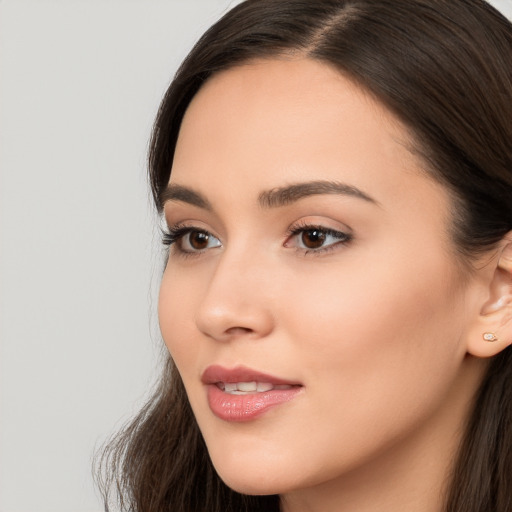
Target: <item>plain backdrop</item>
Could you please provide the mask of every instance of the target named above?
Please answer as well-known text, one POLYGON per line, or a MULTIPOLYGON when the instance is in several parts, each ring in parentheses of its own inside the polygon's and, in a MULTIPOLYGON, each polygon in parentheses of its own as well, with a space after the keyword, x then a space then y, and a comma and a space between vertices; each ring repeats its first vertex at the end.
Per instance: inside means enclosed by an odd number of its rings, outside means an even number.
MULTIPOLYGON (((237 0, 0 0, 0 386, 0 512, 100 512, 103 508, 91 482, 91 459, 96 448, 139 407, 158 373, 161 347, 156 315, 156 299, 162 256, 146 180, 146 153, 152 122, 161 98, 177 66, 198 36, 237 0)), ((512 0, 493 0, 493 4, 512 18, 512 0)))

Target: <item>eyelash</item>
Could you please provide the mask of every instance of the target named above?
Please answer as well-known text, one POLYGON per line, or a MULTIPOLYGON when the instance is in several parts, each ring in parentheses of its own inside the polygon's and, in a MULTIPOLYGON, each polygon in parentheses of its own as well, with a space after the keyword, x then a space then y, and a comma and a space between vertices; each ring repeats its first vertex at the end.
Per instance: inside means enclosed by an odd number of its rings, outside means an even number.
POLYGON ((353 239, 353 234, 332 229, 321 225, 309 224, 304 221, 290 228, 287 233, 286 237, 286 241, 293 237, 309 231, 318 231, 328 236, 338 239, 338 241, 329 245, 315 249, 311 249, 296 247, 296 250, 305 254, 319 255, 334 250, 340 246, 347 246, 353 239))
MULTIPOLYGON (((345 246, 353 240, 353 235, 349 233, 336 230, 319 225, 308 224, 304 222, 290 228, 286 234, 285 243, 291 238, 299 235, 308 231, 319 231, 325 235, 338 239, 338 241, 329 245, 315 249, 310 249, 295 247, 296 250, 304 254, 312 254, 319 255, 335 249, 341 245, 345 246)), ((175 244, 178 248, 177 250, 180 256, 187 257, 198 255, 207 250, 185 251, 177 245, 185 236, 192 232, 198 232, 213 236, 211 233, 206 230, 192 226, 186 226, 176 225, 168 228, 168 231, 162 231, 162 244, 169 247, 175 244)))
POLYGON ((182 257, 193 257, 201 254, 205 250, 191 251, 183 250, 179 245, 183 238, 191 232, 198 232, 213 236, 211 233, 204 229, 193 226, 185 226, 177 224, 173 226, 168 227, 168 231, 162 231, 162 243, 169 248, 174 244, 177 248, 177 253, 182 257))
POLYGON ((197 230, 197 228, 176 226, 172 226, 174 227, 169 227, 167 231, 162 230, 162 243, 166 246, 170 246, 176 243, 188 233, 193 230, 197 230))

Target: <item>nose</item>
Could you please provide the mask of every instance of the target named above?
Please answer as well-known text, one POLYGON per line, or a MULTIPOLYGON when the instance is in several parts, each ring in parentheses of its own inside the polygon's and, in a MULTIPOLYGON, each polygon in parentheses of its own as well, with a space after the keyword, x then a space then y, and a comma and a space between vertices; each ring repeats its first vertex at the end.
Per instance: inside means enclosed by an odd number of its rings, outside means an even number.
POLYGON ((195 319, 197 327, 200 331, 209 337, 219 341, 227 341, 238 338, 251 339, 263 338, 271 333, 274 327, 274 319, 272 309, 271 271, 261 258, 239 254, 229 254, 227 250, 219 259, 206 286, 202 299, 197 310, 195 319))

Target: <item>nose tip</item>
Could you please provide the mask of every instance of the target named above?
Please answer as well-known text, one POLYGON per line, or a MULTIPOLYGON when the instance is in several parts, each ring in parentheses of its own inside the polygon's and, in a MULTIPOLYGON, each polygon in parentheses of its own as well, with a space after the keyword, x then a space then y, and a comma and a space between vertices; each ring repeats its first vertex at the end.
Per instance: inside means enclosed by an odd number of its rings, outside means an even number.
POLYGON ((266 336, 272 331, 274 323, 268 291, 268 287, 253 273, 249 276, 235 270, 232 265, 221 265, 217 269, 204 292, 201 303, 198 308, 195 321, 198 329, 207 336, 220 341, 225 341, 240 338, 249 339, 256 339, 266 336), (259 283, 250 283, 251 279, 258 279, 259 283))
POLYGON ((249 338, 254 339, 261 338, 269 334, 272 329, 272 319, 270 314, 263 308, 254 301, 249 307, 241 308, 235 303, 230 303, 228 297, 218 297, 218 301, 222 301, 222 307, 209 307, 207 302, 203 304, 196 318, 196 325, 201 332, 209 337, 219 341, 227 341, 242 338, 247 339, 249 338))

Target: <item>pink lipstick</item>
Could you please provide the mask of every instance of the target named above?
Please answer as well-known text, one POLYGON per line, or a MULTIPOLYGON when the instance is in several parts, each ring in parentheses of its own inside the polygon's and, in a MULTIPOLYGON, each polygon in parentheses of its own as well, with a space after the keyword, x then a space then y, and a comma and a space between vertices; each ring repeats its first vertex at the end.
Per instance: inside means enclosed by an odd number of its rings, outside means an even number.
POLYGON ((230 369, 215 365, 207 368, 202 376, 202 381, 207 387, 207 396, 209 405, 214 415, 225 421, 236 422, 243 422, 250 421, 262 415, 269 409, 289 401, 296 397, 303 387, 300 383, 289 381, 240 366, 230 369))

